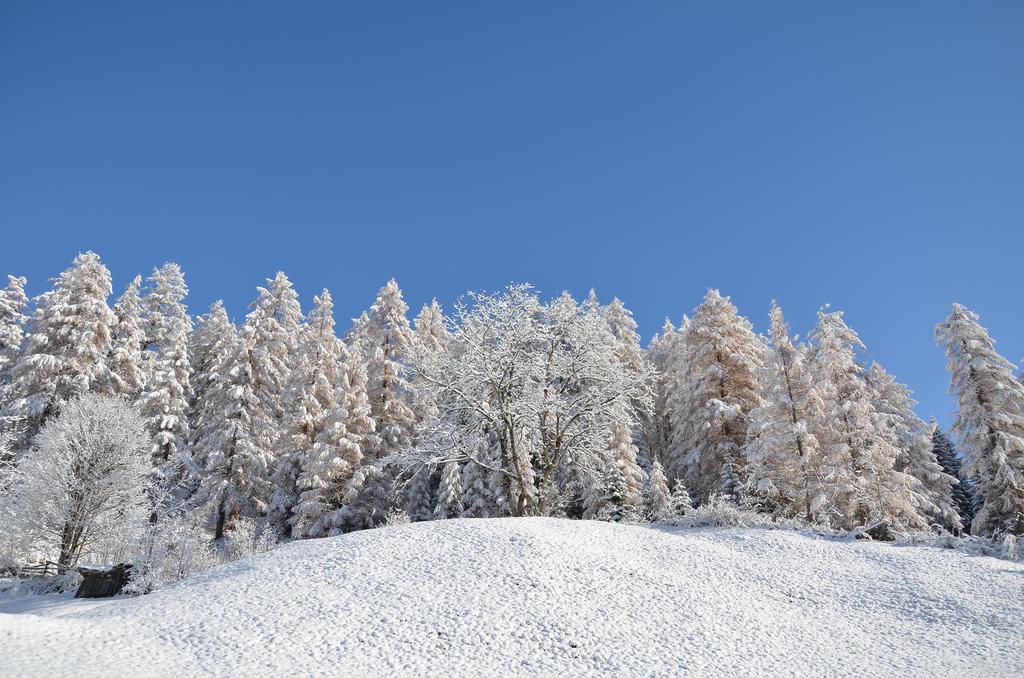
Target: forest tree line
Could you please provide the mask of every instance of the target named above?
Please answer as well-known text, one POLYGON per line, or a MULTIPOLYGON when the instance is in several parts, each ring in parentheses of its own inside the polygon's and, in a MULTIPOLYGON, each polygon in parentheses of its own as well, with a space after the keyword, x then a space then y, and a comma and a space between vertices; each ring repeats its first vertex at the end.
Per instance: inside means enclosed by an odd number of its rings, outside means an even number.
POLYGON ((180 266, 171 262, 131 281, 111 306, 112 276, 95 253, 85 252, 54 280, 52 289, 29 301, 24 278, 10 276, 0 295, 0 495, 6 557, 23 560, 48 554, 65 567, 81 560, 109 559, 128 543, 148 557, 196 547, 196 539, 221 542, 234 532, 258 530, 267 541, 325 536, 378 526, 402 513, 412 520, 536 515, 621 521, 672 520, 697 506, 725 502, 772 516, 840 530, 877 529, 887 533, 927 530, 994 537, 1024 534, 1024 386, 973 313, 957 303, 935 333, 947 356, 958 410, 950 436, 916 415, 910 391, 877 363, 866 364, 864 345, 839 312, 822 309, 807 341, 797 342, 773 301, 768 336, 761 336, 716 289, 677 327, 668 322, 645 349, 626 305, 564 294, 546 302, 528 285, 513 285, 498 293, 470 293, 446 315, 435 300, 413 318, 394 279, 341 338, 337 334, 331 295, 324 289, 305 313, 287 276, 280 272, 260 289, 243 320, 233 323, 221 301, 196 318, 186 308, 188 289, 180 266))

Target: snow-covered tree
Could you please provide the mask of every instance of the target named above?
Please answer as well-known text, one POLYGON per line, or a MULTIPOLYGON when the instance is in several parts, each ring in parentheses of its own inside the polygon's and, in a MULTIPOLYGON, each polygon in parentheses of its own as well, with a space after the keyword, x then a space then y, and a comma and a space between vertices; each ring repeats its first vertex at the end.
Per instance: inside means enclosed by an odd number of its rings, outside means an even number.
MULTIPOLYGON (((322 524, 330 535, 378 526, 384 522, 392 506, 392 482, 375 462, 371 455, 379 446, 367 390, 367 379, 365 367, 359 359, 350 353, 340 390, 342 394, 342 410, 345 414, 344 429, 346 437, 343 444, 335 445, 333 473, 329 478, 327 507, 333 509, 323 517, 322 524)), ((304 481, 300 476, 299 487, 304 488, 304 481)), ((303 493, 303 502, 308 497, 303 493)))
POLYGON ((192 373, 188 343, 192 329, 192 321, 183 302, 189 291, 179 265, 167 263, 153 271, 148 280, 148 289, 141 302, 146 334, 146 380, 139 397, 140 408, 151 436, 156 491, 167 501, 181 500, 181 484, 187 467, 186 446, 190 436, 189 407, 192 373))
POLYGON ((396 282, 392 279, 381 289, 364 322, 359 325, 355 343, 367 360, 368 393, 370 398, 372 416, 376 424, 376 431, 381 447, 374 456, 380 458, 410 450, 413 440, 416 418, 413 412, 409 368, 415 349, 415 338, 407 317, 408 307, 396 282))
POLYGON ((743 446, 746 441, 749 413, 759 402, 757 392, 757 371, 762 364, 764 349, 763 343, 753 332, 749 321, 739 315, 729 298, 712 289, 697 308, 685 332, 675 344, 670 375, 673 379, 666 401, 672 429, 672 439, 665 457, 666 468, 674 478, 684 478, 702 502, 721 492, 734 497, 739 491, 743 446))
POLYGON ((601 309, 607 323, 617 342, 617 355, 624 364, 641 373, 644 369, 644 358, 636 323, 631 312, 619 298, 615 297, 611 303, 601 309))
POLYGON ((773 300, 770 313, 771 325, 769 349, 766 353, 764 366, 759 372, 759 404, 750 411, 748 438, 744 451, 747 463, 746 495, 770 512, 788 516, 799 514, 812 520, 811 501, 817 490, 817 472, 819 448, 815 430, 821 422, 822 406, 806 362, 806 352, 793 344, 782 310, 773 300))
POLYGON ((607 447, 607 456, 601 482, 594 486, 587 502, 585 517, 597 517, 603 515, 618 520, 637 517, 641 511, 646 475, 637 463, 637 450, 629 425, 628 415, 619 412, 612 429, 612 434, 607 447))
POLYGON ((461 481, 461 471, 458 462, 450 461, 445 464, 442 471, 434 517, 438 519, 459 517, 463 510, 462 497, 463 493, 461 481))
POLYGON ((277 426, 281 426, 286 414, 287 389, 292 365, 295 359, 303 317, 297 294, 287 276, 282 272, 278 272, 273 279, 268 279, 266 288, 258 287, 258 296, 245 320, 245 324, 252 339, 252 348, 254 360, 255 391, 261 405, 277 426))
POLYGON ((258 358, 255 354, 252 326, 244 326, 239 334, 232 330, 223 340, 207 387, 196 445, 196 457, 204 461, 201 484, 194 499, 195 504, 213 523, 215 540, 221 539, 239 517, 257 518, 265 512, 270 489, 268 470, 273 458, 271 447, 276 436, 275 423, 263 407, 256 392, 258 358))
MULTIPOLYGON (((0 289, 0 439, 4 444, 0 452, 0 474, 4 473, 2 468, 12 463, 14 456, 14 442, 21 417, 14 409, 16 392, 11 371, 17 358, 24 336, 24 329, 27 319, 25 311, 29 302, 23 290, 27 280, 23 277, 8 276, 8 283, 5 289, 0 289)), ((4 483, 0 477, 0 495, 3 491, 4 483)))
POLYGON ((60 415, 47 420, 31 448, 19 463, 19 474, 23 481, 16 487, 13 513, 25 535, 39 546, 56 555, 59 568, 65 570, 92 552, 101 541, 110 538, 125 539, 142 530, 149 512, 145 489, 150 468, 147 455, 148 442, 142 419, 134 408, 119 398, 86 393, 62 404, 60 415))
MULTIPOLYGON (((322 518, 338 507, 344 487, 362 460, 363 435, 349 431, 350 412, 345 407, 349 397, 348 350, 334 332, 333 301, 325 289, 314 301, 314 306, 301 333, 296 364, 291 377, 288 400, 289 424, 279 444, 280 451, 274 474, 275 491, 270 514, 272 521, 277 513, 292 525, 297 536, 323 536, 329 531, 322 518)), ((354 410, 353 416, 367 416, 354 410)))
POLYGON ((25 312, 29 302, 23 289, 27 282, 26 278, 7 275, 8 282, 5 288, 0 290, 0 384, 6 380, 8 368, 12 365, 18 354, 24 334, 24 329, 27 319, 25 312))
POLYGON ((519 285, 498 294, 471 294, 472 306, 460 302, 455 308, 456 330, 451 350, 417 365, 417 375, 438 389, 439 420, 424 444, 437 464, 453 461, 476 464, 491 471, 497 502, 511 515, 550 515, 560 510, 563 502, 581 499, 563 478, 602 478, 608 458, 606 450, 616 425, 626 416, 631 424, 637 419, 637 403, 647 411, 652 406, 648 376, 627 369, 616 357, 617 341, 597 308, 579 304, 566 295, 543 305, 528 286, 519 285), (497 459, 490 460, 482 453, 497 448, 497 459))
POLYGON ((930 517, 944 529, 957 533, 963 531, 963 524, 953 502, 953 488, 959 482, 945 472, 935 456, 931 436, 926 424, 917 416, 913 409, 916 404, 908 388, 901 384, 878 363, 873 363, 868 372, 868 380, 873 396, 877 425, 892 432, 899 444, 899 454, 895 466, 896 470, 908 473, 921 483, 914 491, 924 494, 926 499, 919 502, 922 507, 931 506, 930 517))
POLYGON ((812 366, 812 374, 822 399, 824 414, 817 436, 821 450, 819 491, 810 504, 812 513, 835 525, 849 527, 885 525, 891 530, 928 527, 924 514, 935 510, 918 490, 920 482, 895 467, 900 454, 899 442, 892 431, 878 425, 871 391, 862 365, 856 360, 855 349, 864 347, 857 334, 844 323, 841 312, 827 312, 821 310, 812 337, 816 344, 812 366))
POLYGON ((132 400, 137 399, 145 381, 145 373, 143 367, 143 346, 145 342, 142 320, 142 313, 140 292, 141 286, 141 276, 136 276, 126 288, 113 307, 116 323, 113 334, 110 355, 108 359, 110 368, 116 381, 115 392, 132 400))
POLYGON ((168 343, 168 337, 182 333, 188 335, 193 325, 184 302, 188 294, 188 289, 182 269, 177 263, 169 262, 153 269, 147 280, 144 293, 140 302, 145 366, 148 377, 152 368, 156 365, 161 347, 168 343))
POLYGON ((945 347, 951 379, 950 392, 957 398, 958 410, 952 429, 964 454, 965 472, 976 479, 976 486, 981 504, 973 519, 971 533, 985 536, 1024 535, 1024 385, 1014 377, 1014 365, 998 353, 986 329, 980 325, 978 315, 960 304, 954 304, 951 313, 936 329, 936 339, 945 347))
POLYGON ((671 357, 675 352, 675 344, 680 335, 667 317, 661 332, 652 339, 644 356, 649 369, 653 375, 653 412, 642 423, 644 441, 649 457, 653 459, 663 459, 668 453, 668 449, 671 439, 671 420, 668 410, 668 398, 674 384, 674 374, 670 376, 671 357))
POLYGON ((652 466, 646 487, 646 517, 650 520, 656 522, 670 520, 675 517, 672 498, 668 485, 667 479, 660 463, 655 461, 652 466))
POLYGON ((190 380, 191 388, 190 410, 193 414, 193 432, 199 428, 199 420, 203 415, 204 405, 208 388, 216 377, 215 369, 223 355, 225 342, 232 344, 237 331, 229 318, 223 301, 217 300, 211 306, 208 312, 198 317, 189 343, 190 355, 190 364, 193 370, 193 374, 190 380))
POLYGON ((444 315, 440 305, 435 298, 430 304, 425 304, 414 320, 414 338, 418 348, 430 351, 435 353, 445 350, 451 338, 450 334, 446 326, 444 315))
POLYGON ((15 399, 8 405, 8 415, 22 418, 23 424, 20 447, 24 448, 50 417, 59 413, 62 403, 86 393, 112 394, 114 381, 107 362, 115 318, 106 301, 111 293, 111 273, 93 252, 78 254, 70 267, 55 278, 53 289, 36 298, 34 311, 17 359, 11 370, 15 399))
POLYGON ((686 487, 682 479, 677 479, 674 484, 671 496, 671 502, 672 512, 675 517, 682 517, 689 513, 693 508, 692 500, 686 487))
POLYGON ((959 482, 953 487, 953 501, 965 530, 969 528, 973 517, 974 495, 973 484, 962 472, 961 461, 950 439, 939 427, 933 419, 930 423, 931 437, 933 448, 933 453, 946 474, 954 478, 959 482))

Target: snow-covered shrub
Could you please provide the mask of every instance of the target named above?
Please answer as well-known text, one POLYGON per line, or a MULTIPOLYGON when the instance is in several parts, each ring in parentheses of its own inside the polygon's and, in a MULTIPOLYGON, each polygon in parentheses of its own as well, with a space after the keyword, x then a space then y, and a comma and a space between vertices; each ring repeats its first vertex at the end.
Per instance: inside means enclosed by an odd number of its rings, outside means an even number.
POLYGON ((220 562, 207 534, 185 516, 165 515, 148 530, 138 543, 133 563, 132 578, 125 590, 126 593, 147 593, 213 566, 220 562))
POLYGON ((227 562, 249 557, 272 550, 278 542, 278 535, 271 527, 250 519, 239 519, 235 524, 234 528, 222 541, 220 553, 220 557, 227 562))
POLYGON ((686 514, 670 522, 674 525, 684 527, 796 527, 800 525, 794 521, 776 521, 764 513, 759 513, 740 506, 736 502, 716 494, 696 509, 690 510, 686 514))

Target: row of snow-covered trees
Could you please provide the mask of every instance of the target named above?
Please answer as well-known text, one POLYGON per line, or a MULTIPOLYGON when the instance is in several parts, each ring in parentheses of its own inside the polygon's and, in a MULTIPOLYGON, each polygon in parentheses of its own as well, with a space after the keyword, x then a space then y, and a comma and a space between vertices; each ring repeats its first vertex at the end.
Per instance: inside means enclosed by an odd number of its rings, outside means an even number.
POLYGON ((414 520, 451 517, 549 515, 620 520, 669 518, 720 496, 763 512, 843 529, 883 525, 891 531, 933 528, 961 532, 972 519, 976 534, 1024 533, 1024 388, 971 312, 957 305, 937 332, 949 358, 959 410, 953 429, 964 455, 964 470, 947 437, 915 415, 909 391, 877 364, 864 365, 862 341, 837 312, 822 311, 807 343, 792 338, 779 307, 772 305, 770 336, 758 336, 727 298, 713 290, 677 330, 669 324, 644 350, 630 313, 617 298, 607 305, 563 295, 546 303, 526 284, 495 294, 471 294, 446 318, 436 303, 425 306, 412 325, 398 285, 390 281, 342 340, 336 334, 331 295, 324 289, 306 315, 283 272, 267 282, 240 323, 233 323, 221 302, 194 319, 184 305, 188 290, 180 267, 169 263, 130 283, 111 308, 111 274, 92 252, 79 255, 48 292, 28 302, 24 278, 12 277, 0 296, 0 406, 3 441, 0 489, 24 518, 40 485, 25 477, 54 448, 41 433, 84 395, 121 399, 139 413, 148 441, 147 476, 137 489, 145 499, 151 526, 185 515, 219 539, 243 521, 257 521, 283 537, 315 537, 379 525, 398 509, 414 520))

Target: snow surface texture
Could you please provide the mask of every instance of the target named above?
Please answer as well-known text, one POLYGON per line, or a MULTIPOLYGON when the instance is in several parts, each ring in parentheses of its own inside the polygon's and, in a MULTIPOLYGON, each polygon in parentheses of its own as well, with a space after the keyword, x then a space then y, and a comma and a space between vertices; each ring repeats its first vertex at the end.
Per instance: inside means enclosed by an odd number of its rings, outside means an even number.
POLYGON ((205 675, 787 675, 1021 675, 1024 662, 1024 565, 942 549, 834 540, 789 531, 666 528, 538 519, 450 520, 389 527, 332 538, 291 543, 266 554, 219 567, 145 597, 88 601, 43 596, 0 602, 0 673, 6 676, 205 675))

